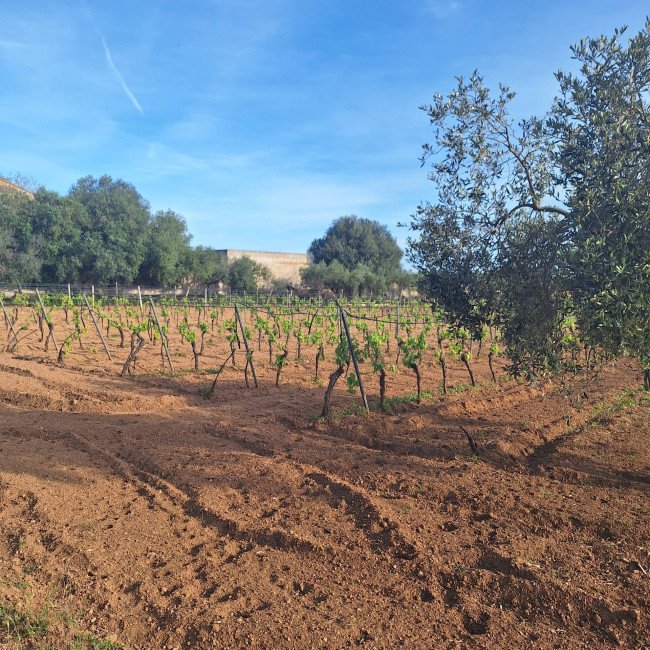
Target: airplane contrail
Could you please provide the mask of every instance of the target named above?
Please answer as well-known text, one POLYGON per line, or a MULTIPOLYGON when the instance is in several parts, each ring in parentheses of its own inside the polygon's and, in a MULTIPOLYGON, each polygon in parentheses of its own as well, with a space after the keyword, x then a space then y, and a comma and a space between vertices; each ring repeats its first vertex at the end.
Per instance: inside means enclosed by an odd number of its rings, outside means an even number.
POLYGON ((144 115, 144 112, 134 95, 130 90, 121 74, 113 62, 105 37, 99 32, 100 37, 101 37, 106 57, 108 63, 120 82, 124 91, 140 114, 144 115))

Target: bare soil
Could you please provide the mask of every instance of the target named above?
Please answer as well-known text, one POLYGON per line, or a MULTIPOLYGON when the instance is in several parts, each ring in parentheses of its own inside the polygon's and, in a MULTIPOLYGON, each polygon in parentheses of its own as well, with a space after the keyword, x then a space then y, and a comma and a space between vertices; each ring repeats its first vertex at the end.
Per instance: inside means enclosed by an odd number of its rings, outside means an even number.
MULTIPOLYGON (((118 376, 128 352, 109 336, 112 362, 90 331, 58 366, 54 349, 46 352, 35 334, 19 344, 14 354, 0 352, 0 616, 0 648, 71 648, 82 639, 100 639, 129 648, 547 648, 650 648, 650 403, 642 391, 639 368, 626 358, 607 364, 595 373, 532 383, 505 380, 499 363, 497 384, 491 383, 485 356, 473 361, 479 388, 461 391, 468 379, 462 363, 450 360, 450 385, 459 391, 439 397, 440 369, 431 354, 424 359, 423 387, 434 395, 420 403, 393 401, 389 413, 357 414, 359 399, 337 385, 331 422, 318 421, 328 375, 334 368, 330 352, 323 366, 323 386, 313 381, 315 350, 307 346, 304 359, 297 362, 293 343, 278 389, 264 348, 255 354, 260 389, 244 387, 242 352, 219 378, 213 398, 204 395, 228 350, 223 335, 210 332, 197 374, 189 346, 173 338, 170 345, 177 373, 163 374, 160 349, 147 342, 132 377, 118 376), (27 622, 45 614, 48 624, 33 630, 27 622), (464 429, 479 448, 472 451, 464 429)), ((415 375, 404 369, 387 377, 389 398, 415 391, 415 375)), ((371 402, 377 398, 378 381, 365 375, 371 402)))

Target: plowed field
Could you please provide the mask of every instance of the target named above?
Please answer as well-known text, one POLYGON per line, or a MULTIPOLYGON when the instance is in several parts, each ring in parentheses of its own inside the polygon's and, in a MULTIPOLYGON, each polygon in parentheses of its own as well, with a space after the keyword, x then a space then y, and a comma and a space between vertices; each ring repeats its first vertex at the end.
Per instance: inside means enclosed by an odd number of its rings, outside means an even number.
MULTIPOLYGON (((421 404, 394 402, 387 413, 356 414, 357 399, 337 386, 331 422, 318 421, 325 388, 313 382, 315 350, 298 362, 291 342, 289 363, 275 389, 275 369, 262 363, 264 352, 255 352, 260 389, 244 387, 242 355, 220 375, 214 397, 204 397, 214 375, 194 372, 190 347, 172 339, 176 375, 161 374, 160 350, 147 345, 131 378, 118 376, 127 352, 109 337, 113 362, 88 332, 82 351, 76 342, 61 366, 34 336, 21 343, 14 354, 0 352, 0 646, 10 648, 214 648, 565 648, 650 647, 650 408, 635 364, 622 358, 592 374, 534 383, 501 380, 494 385, 484 359, 475 360, 478 388, 439 397, 440 369, 431 356, 425 357, 423 387, 435 395, 421 404), (479 446, 474 454, 463 428, 479 446)), ((212 368, 229 353, 222 336, 210 334, 201 368, 212 368)), ((388 395, 395 397, 415 390, 414 376, 404 369, 388 376, 388 395)), ((461 363, 451 363, 450 386, 468 381, 461 363)), ((371 400, 378 394, 376 378, 365 376, 371 400)), ((330 350, 323 377, 334 369, 330 350)))

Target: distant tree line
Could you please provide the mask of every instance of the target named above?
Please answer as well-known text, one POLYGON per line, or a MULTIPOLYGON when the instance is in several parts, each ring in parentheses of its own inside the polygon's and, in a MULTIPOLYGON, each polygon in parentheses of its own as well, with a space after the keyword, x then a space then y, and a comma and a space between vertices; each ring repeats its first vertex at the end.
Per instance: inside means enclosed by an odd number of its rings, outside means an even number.
MULTIPOLYGON (((14 183, 32 191, 34 196, 18 192, 0 193, 0 280, 23 284, 36 283, 52 284, 75 283, 105 285, 114 284, 152 286, 176 286, 186 283, 208 285, 225 284, 235 291, 253 291, 274 282, 269 269, 247 257, 230 262, 214 248, 200 246, 193 247, 184 217, 171 210, 151 212, 150 205, 131 184, 105 175, 99 178, 89 176, 79 179, 64 196, 40 187, 32 180, 23 176, 13 178, 14 183)), ((315 264, 302 272, 303 285, 312 290, 328 289, 345 295, 380 295, 390 288, 405 289, 415 286, 415 276, 402 270, 400 264, 402 251, 385 227, 375 222, 351 216, 336 220, 322 239, 314 240, 309 250, 314 256, 315 264)))
POLYGON ((269 269, 248 258, 239 259, 229 263, 222 254, 208 247, 190 245, 191 239, 184 217, 171 210, 152 213, 149 205, 131 184, 105 176, 98 178, 90 176, 77 180, 66 196, 32 186, 34 198, 18 192, 0 194, 0 280, 20 283, 79 283, 105 285, 114 283, 150 286, 174 286, 186 282, 210 285, 222 282, 237 291, 252 291, 272 278, 269 269))

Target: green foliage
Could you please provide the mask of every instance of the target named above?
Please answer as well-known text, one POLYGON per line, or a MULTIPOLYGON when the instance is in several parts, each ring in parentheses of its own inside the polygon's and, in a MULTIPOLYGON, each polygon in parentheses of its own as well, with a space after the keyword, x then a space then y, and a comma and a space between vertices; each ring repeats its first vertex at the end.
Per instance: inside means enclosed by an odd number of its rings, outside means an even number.
POLYGON ((121 180, 114 180, 108 176, 103 176, 98 179, 89 176, 79 180, 71 189, 68 196, 83 205, 90 221, 89 228, 84 234, 83 246, 84 266, 81 279, 85 281, 92 280, 99 284, 107 284, 114 281, 131 284, 136 278, 146 254, 147 229, 150 217, 149 206, 132 185, 121 180))
POLYGON ((217 251, 208 247, 199 246, 190 250, 188 254, 187 267, 188 275, 197 282, 201 284, 208 285, 216 284, 221 282, 228 283, 228 264, 225 256, 217 251))
POLYGON ((402 253, 394 238, 388 231, 386 227, 377 222, 366 219, 361 219, 353 215, 340 218, 333 222, 323 238, 314 240, 307 251, 314 256, 315 264, 322 261, 328 264, 336 260, 351 272, 360 264, 365 264, 372 272, 387 275, 395 273, 399 270, 402 253))
POLYGON ((374 221, 348 216, 337 219, 322 238, 313 241, 309 249, 314 258, 314 264, 300 271, 303 284, 313 290, 330 289, 336 293, 354 296, 374 294, 379 295, 387 290, 390 284, 396 283, 400 289, 414 286, 414 275, 402 270, 400 264, 402 253, 394 238, 385 227, 374 221))
POLYGON ((402 350, 402 363, 408 368, 412 368, 421 364, 424 353, 427 348, 426 336, 429 330, 426 326, 416 335, 405 338, 400 338, 400 342, 402 350))
POLYGON ((386 361, 384 354, 385 345, 390 335, 382 322, 380 329, 373 331, 369 331, 367 336, 368 350, 368 354, 373 370, 373 372, 378 373, 386 369, 386 361))
POLYGON ((287 355, 284 354, 285 350, 285 345, 278 345, 278 352, 275 357, 273 364, 276 368, 280 369, 285 367, 287 365, 288 361, 287 355))
POLYGON ((239 343, 238 328, 237 323, 235 318, 224 321, 219 331, 227 332, 226 340, 233 346, 235 343, 239 343))
POLYGON ((645 383, 650 386, 650 19, 640 33, 622 45, 619 30, 610 38, 585 39, 571 49, 581 68, 575 73, 556 73, 560 92, 548 116, 513 122, 507 109, 515 94, 501 85, 497 94, 491 94, 476 71, 467 81, 459 77, 457 88, 446 97, 436 94, 431 105, 424 106, 434 130, 433 143, 424 145, 423 163, 431 162, 430 178, 436 183, 437 203, 420 205, 410 224, 419 237, 410 241, 409 256, 422 275, 421 288, 453 324, 467 326, 475 337, 485 323, 494 322, 502 332, 513 374, 530 374, 559 369, 565 344, 562 322, 566 314, 575 314, 581 339, 610 353, 628 352, 638 357, 646 371, 645 383))
POLYGON ((46 608, 39 612, 23 611, 8 605, 0 603, 0 627, 3 631, 3 636, 6 635, 7 640, 15 640, 19 642, 23 639, 32 639, 47 634, 50 625, 48 608, 46 608))
POLYGON ((186 340, 189 344, 195 343, 196 339, 196 333, 187 322, 181 321, 179 324, 179 331, 181 335, 182 339, 186 340))
POLYGON ((329 289, 341 295, 346 295, 354 297, 364 295, 380 295, 388 289, 390 284, 394 284, 400 289, 415 289, 416 277, 413 273, 402 271, 389 276, 385 275, 383 271, 375 272, 365 263, 361 263, 352 269, 348 269, 338 260, 334 259, 329 263, 322 261, 300 270, 302 283, 311 290, 320 291, 324 289, 329 289))
POLYGON ((390 412, 391 408, 397 405, 408 405, 413 403, 417 403, 423 399, 433 399, 433 395, 430 391, 422 390, 418 398, 418 393, 410 393, 406 395, 385 398, 384 409, 390 412))
POLYGON ((151 214, 149 205, 131 184, 105 176, 98 178, 90 176, 77 180, 65 198, 40 188, 31 200, 21 193, 0 194, 0 280, 25 283, 36 282, 51 283, 80 282, 98 285, 115 283, 174 286, 188 280, 208 285, 223 282, 232 286, 235 291, 255 291, 256 287, 270 279, 269 270, 251 260, 237 260, 229 266, 223 253, 199 246, 194 249, 190 247, 191 235, 182 216, 170 210, 151 214))
POLYGON ((347 364, 350 355, 348 342, 346 337, 343 335, 339 337, 339 341, 337 346, 335 350, 335 361, 338 366, 343 366, 347 364))
POLYGON ((228 269, 228 282, 232 291, 254 293, 257 289, 270 280, 271 276, 269 268, 245 256, 230 262, 228 269))
MULTIPOLYGON (((16 607, 4 602, 0 602, 0 638, 12 644, 11 647, 24 648, 47 648, 54 647, 44 642, 50 632, 52 617, 68 622, 73 626, 77 625, 69 616, 59 612, 55 612, 49 604, 38 610, 32 608, 26 609, 16 607)), ((122 650, 123 645, 106 639, 102 639, 92 634, 69 630, 75 639, 65 646, 71 650, 122 650)))
POLYGON ((146 242, 146 254, 142 265, 139 270, 138 277, 140 283, 145 285, 162 286, 175 286, 188 276, 188 260, 191 251, 190 246, 191 237, 187 232, 186 221, 179 215, 169 210, 157 212, 152 218, 149 224, 146 242))
POLYGON ((33 225, 33 206, 31 201, 25 196, 21 194, 0 194, 0 278, 16 282, 32 282, 40 277, 42 265, 43 238, 35 236, 33 225))
POLYGON ((650 367, 650 18, 642 30, 626 43, 622 42, 623 30, 616 30, 612 38, 585 39, 571 48, 573 57, 580 65, 579 72, 574 74, 559 72, 556 76, 560 86, 560 94, 554 105, 550 127, 554 136, 562 142, 558 162, 559 169, 566 182, 571 213, 566 225, 572 244, 566 256, 580 331, 593 343, 613 353, 624 351, 637 356, 646 370, 650 367))
MULTIPOLYGON (((69 354, 70 349, 73 342, 81 338, 81 336, 87 332, 87 327, 82 328, 80 308, 74 308, 72 320, 75 327, 74 331, 67 335, 64 340, 59 351, 58 358, 58 362, 61 363, 65 355, 69 354)), ((50 319, 49 314, 48 316, 48 322, 50 319)))

